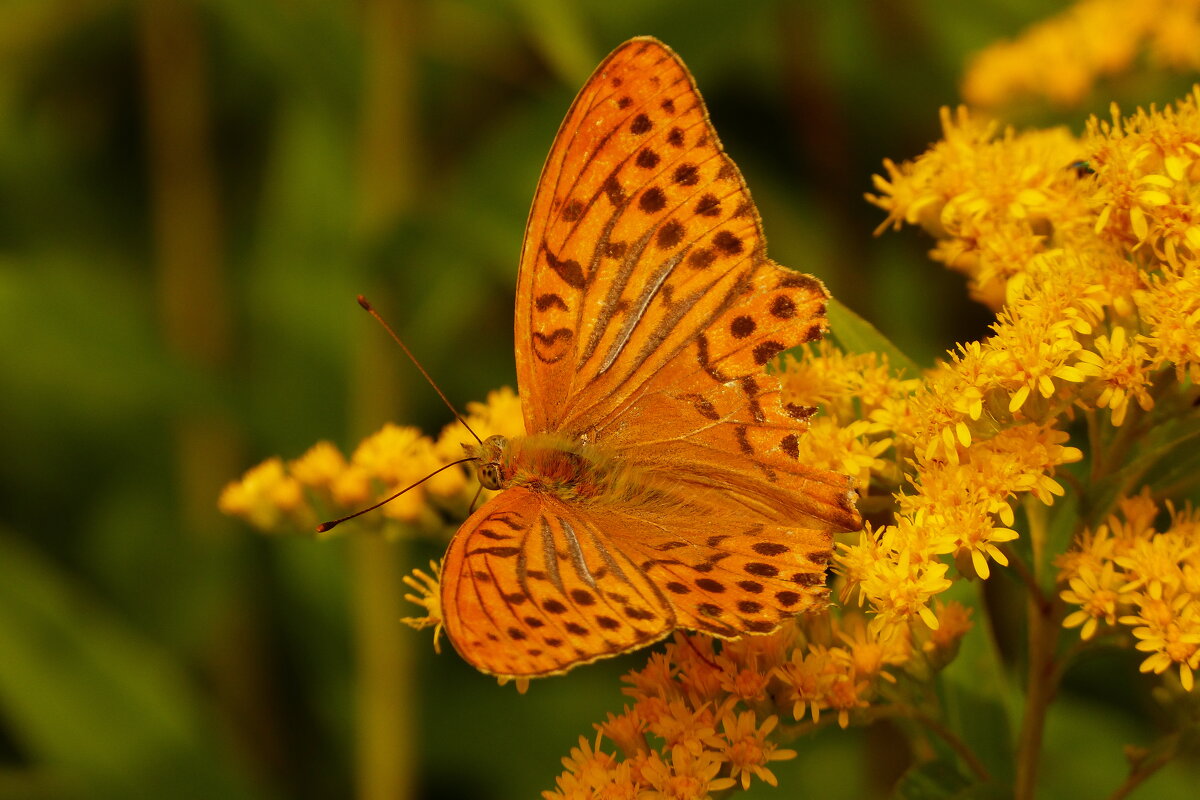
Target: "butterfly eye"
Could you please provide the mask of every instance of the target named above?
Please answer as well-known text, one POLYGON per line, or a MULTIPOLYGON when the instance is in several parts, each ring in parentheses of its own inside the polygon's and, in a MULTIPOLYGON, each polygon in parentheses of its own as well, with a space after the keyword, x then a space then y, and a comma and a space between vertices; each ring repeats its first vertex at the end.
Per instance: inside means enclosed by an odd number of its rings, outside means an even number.
POLYGON ((481 484, 486 488, 492 490, 498 490, 502 488, 501 481, 501 473, 498 465, 494 463, 488 463, 481 466, 479 470, 479 479, 481 484))

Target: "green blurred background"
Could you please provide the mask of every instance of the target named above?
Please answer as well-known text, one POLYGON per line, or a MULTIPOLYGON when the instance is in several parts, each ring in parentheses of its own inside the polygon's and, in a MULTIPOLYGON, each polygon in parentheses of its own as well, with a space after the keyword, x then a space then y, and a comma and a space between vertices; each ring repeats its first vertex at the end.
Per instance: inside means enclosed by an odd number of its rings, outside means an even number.
MULTIPOLYGON (((367 542, 266 538, 216 513, 220 487, 271 454, 294 457, 323 437, 346 449, 389 419, 438 432, 448 413, 353 298, 366 292, 459 405, 513 380, 512 299, 521 234, 540 165, 574 93, 607 51, 632 35, 654 34, 678 51, 694 72, 727 149, 742 168, 759 204, 775 260, 810 271, 923 365, 955 342, 983 335, 989 316, 965 299, 962 280, 927 263, 920 234, 871 237, 883 214, 861 199, 883 157, 911 158, 939 136, 937 107, 958 102, 957 84, 968 54, 1066 5, 1032 0, 827 3, 705 0, 557 3, 544 0, 330 0, 0 0, 0 729, 0 797, 527 798, 552 785, 566 751, 622 702, 617 676, 645 660, 644 652, 534 684, 525 697, 477 673, 394 620, 417 610, 400 599, 399 575, 440 555, 445 541, 367 542)), ((1120 745, 1150 738, 1142 691, 1109 685, 1137 662, 1118 653, 1072 684, 1049 721, 1047 796, 1094 796, 1120 783, 1120 745)), ((877 726, 800 741, 800 757, 775 769, 785 788, 830 798, 881 796, 907 762, 895 739, 877 726)), ((1137 797, 1184 785, 1184 772, 1167 770, 1137 797)), ((1033 108, 1022 120, 1082 122, 1083 110, 1057 116, 1033 108)))

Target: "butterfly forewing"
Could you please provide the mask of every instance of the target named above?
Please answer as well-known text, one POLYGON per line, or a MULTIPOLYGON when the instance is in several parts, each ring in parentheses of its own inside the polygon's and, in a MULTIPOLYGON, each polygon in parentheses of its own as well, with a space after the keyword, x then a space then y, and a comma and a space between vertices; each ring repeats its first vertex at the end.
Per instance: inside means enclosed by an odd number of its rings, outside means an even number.
POLYGON ((559 673, 574 665, 640 647, 665 636, 675 625, 674 612, 661 591, 627 553, 613 544, 597 526, 592 517, 544 495, 518 488, 508 489, 477 511, 456 534, 442 566, 443 607, 454 610, 444 620, 452 642, 463 658, 484 672, 504 676, 537 676, 559 673))
POLYGON ((853 483, 848 477, 802 464, 799 445, 813 409, 783 400, 778 378, 763 369, 777 353, 820 336, 824 328, 825 291, 816 279, 768 262, 755 271, 750 292, 741 296, 666 364, 629 391, 629 400, 610 416, 592 423, 591 435, 640 464, 709 488, 719 488, 777 521, 849 531, 862 525, 854 505, 853 483))
POLYGON ((580 432, 587 421, 602 418, 629 396, 628 387, 656 371, 749 289, 755 271, 766 261, 758 217, 739 172, 723 151, 690 75, 676 55, 655 39, 634 39, 616 50, 595 72, 573 104, 547 159, 529 220, 521 262, 516 311, 518 374, 529 431, 566 430, 580 432))

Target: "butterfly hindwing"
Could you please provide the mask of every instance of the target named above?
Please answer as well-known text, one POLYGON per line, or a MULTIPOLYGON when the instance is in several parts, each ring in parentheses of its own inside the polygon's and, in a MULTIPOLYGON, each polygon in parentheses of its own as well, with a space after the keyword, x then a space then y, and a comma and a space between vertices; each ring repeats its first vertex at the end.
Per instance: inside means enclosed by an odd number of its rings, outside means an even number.
POLYGON ((442 596, 450 639, 463 658, 482 671, 503 676, 532 677, 559 673, 579 664, 645 646, 679 627, 729 638, 773 631, 786 619, 824 604, 824 574, 831 538, 823 531, 747 522, 745 514, 713 496, 710 514, 700 515, 617 507, 608 509, 603 530, 590 515, 525 489, 507 489, 472 516, 456 535, 442 567, 442 596))
POLYGON ((825 571, 832 539, 827 531, 748 522, 744 514, 706 519, 657 520, 658 525, 669 522, 668 529, 630 540, 618 535, 618 544, 642 559, 640 566, 651 579, 665 590, 675 610, 677 627, 727 638, 771 632, 798 613, 825 607, 825 571))
POLYGON ((503 491, 473 515, 458 531, 442 564, 442 607, 454 610, 444 616, 451 641, 464 659, 483 671, 497 675, 529 677, 559 673, 572 666, 640 647, 662 638, 675 627, 674 614, 662 592, 619 547, 615 547, 591 517, 545 495, 518 488, 503 491))

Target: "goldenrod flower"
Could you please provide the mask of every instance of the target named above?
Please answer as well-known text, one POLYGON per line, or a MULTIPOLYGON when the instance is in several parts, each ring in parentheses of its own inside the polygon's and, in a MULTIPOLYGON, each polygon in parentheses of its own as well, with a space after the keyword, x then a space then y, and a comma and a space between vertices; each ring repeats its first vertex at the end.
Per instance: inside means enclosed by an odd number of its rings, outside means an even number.
POLYGON ((824 338, 815 345, 804 349, 800 358, 783 358, 781 376, 785 400, 802 406, 821 407, 821 416, 845 424, 867 417, 871 411, 896 398, 906 396, 916 390, 920 383, 916 376, 900 377, 889 363, 886 354, 868 353, 844 353, 824 338))
POLYGON ((660 712, 647 722, 648 730, 663 740, 667 748, 675 752, 682 748, 696 754, 719 745, 720 741, 716 734, 717 713, 708 702, 694 708, 680 698, 667 701, 665 708, 660 707, 660 712))
POLYGON ((329 491, 343 472, 347 469, 347 462, 339 450, 329 441, 321 441, 314 445, 301 457, 288 463, 288 468, 292 476, 302 484, 312 489, 329 491))
MULTIPOLYGON (((458 422, 446 428, 437 444, 414 427, 389 424, 362 440, 348 460, 332 443, 319 442, 300 457, 286 464, 276 457, 247 472, 241 481, 230 484, 223 492, 218 505, 226 513, 242 516, 264 530, 311 530, 318 521, 358 510, 408 487, 414 487, 375 512, 358 519, 358 526, 397 534, 402 528, 382 524, 387 518, 405 523, 403 530, 443 529, 442 515, 433 508, 465 509, 472 494, 469 471, 461 467, 437 471, 447 463, 462 458, 461 444, 473 438, 458 422)), ((524 433, 519 400, 510 388, 490 392, 487 403, 469 403, 466 421, 479 431, 513 436, 524 433)))
POLYGON ((339 450, 331 443, 323 441, 317 443, 299 458, 288 462, 288 469, 292 475, 314 494, 328 517, 330 512, 352 511, 365 506, 372 500, 372 475, 363 465, 348 463, 339 450))
MULTIPOLYGON (((938 620, 929 607, 930 600, 950 587, 951 582, 946 576, 948 566, 939 560, 913 557, 912 550, 898 542, 891 549, 891 556, 878 561, 862 583, 861 588, 863 595, 867 597, 876 616, 872 623, 878 630, 905 623, 917 616, 930 628, 938 627, 938 620)), ((881 535, 887 538, 899 540, 898 527, 881 530, 881 535)))
POLYGON ((1082 538, 1078 547, 1057 560, 1060 581, 1068 582, 1071 589, 1060 594, 1066 601, 1080 607, 1064 619, 1064 627, 1083 626, 1082 637, 1087 640, 1096 634, 1101 620, 1111 627, 1118 624, 1132 628, 1136 649, 1149 654, 1140 666, 1143 672, 1161 673, 1173 666, 1177 667, 1183 689, 1192 691, 1194 670, 1200 667, 1200 608, 1197 597, 1200 545, 1196 513, 1191 509, 1171 510, 1171 525, 1161 533, 1152 527, 1159 509, 1146 490, 1138 495, 1119 501, 1119 514, 1112 515, 1106 524, 1082 538))
POLYGON ((649 748, 645 735, 646 723, 639 715, 636 709, 626 706, 621 714, 615 715, 610 713, 606 721, 597 725, 597 730, 619 747, 627 759, 647 752, 649 748))
MULTIPOLYGON (((418 482, 437 471, 446 462, 437 455, 433 442, 416 428, 387 424, 380 431, 364 440, 355 451, 351 460, 353 464, 363 469, 385 489, 380 494, 385 496, 418 482)), ((439 472, 425 482, 382 507, 381 512, 391 518, 409 522, 419 521, 426 512, 428 495, 446 498, 465 492, 467 480, 465 470, 455 468, 439 472)))
POLYGON ((839 674, 833 680, 828 691, 826 704, 832 710, 836 711, 839 726, 843 729, 848 728, 850 721, 850 713, 855 710, 868 707, 869 684, 865 681, 857 679, 853 674, 839 674))
POLYGON ((1082 627, 1080 634, 1082 639, 1087 640, 1093 637, 1101 621, 1110 626, 1116 624, 1118 602, 1120 598, 1120 582, 1115 574, 1113 563, 1105 563, 1098 572, 1086 567, 1080 570, 1077 577, 1069 578, 1070 589, 1059 593, 1064 601, 1080 606, 1079 610, 1068 615, 1063 621, 1063 626, 1067 628, 1082 627))
POLYGON ((778 748, 768 737, 778 723, 778 717, 773 715, 766 718, 761 725, 756 727, 756 717, 754 711, 745 711, 735 716, 729 713, 723 720, 724 740, 722 747, 724 758, 730 765, 730 776, 735 782, 740 778, 742 790, 749 789, 752 775, 772 786, 778 786, 777 778, 767 767, 767 763, 795 758, 797 754, 794 750, 778 748))
POLYGON ((673 696, 677 690, 675 679, 678 670, 672 659, 665 653, 652 653, 645 667, 639 670, 635 670, 623 676, 622 680, 632 685, 622 691, 626 694, 635 697, 646 697, 665 698, 673 696))
POLYGON ((1171 366, 1179 380, 1189 379, 1193 384, 1200 383, 1200 272, 1194 270, 1177 275, 1172 272, 1152 277, 1148 289, 1136 295, 1137 307, 1150 332, 1139 337, 1151 350, 1155 370, 1171 366))
POLYGON ((544 800, 591 800, 598 797, 613 798, 637 798, 637 784, 632 780, 628 766, 618 764, 614 755, 607 753, 600 749, 600 738, 599 734, 593 744, 581 735, 577 747, 571 749, 569 756, 561 759, 566 770, 557 780, 557 790, 543 792, 544 800))
POLYGON ((444 617, 441 605, 441 589, 440 585, 441 563, 430 561, 431 574, 418 568, 413 570, 411 574, 404 576, 403 581, 417 593, 404 595, 406 600, 422 606, 426 609, 426 615, 421 617, 403 617, 400 621, 418 630, 431 626, 435 627, 433 641, 435 652, 441 653, 439 639, 443 627, 444 617))
POLYGON ((735 664, 729 659, 724 659, 722 666, 726 668, 717 672, 720 688, 731 696, 745 702, 752 702, 765 698, 771 676, 769 668, 765 671, 758 668, 757 659, 752 659, 750 663, 740 666, 735 664))
POLYGON ((1139 614, 1122 617, 1120 622, 1133 627, 1133 635, 1139 640, 1136 645, 1137 650, 1150 653, 1140 666, 1141 671, 1160 674, 1173 666, 1178 666, 1181 685, 1185 691, 1192 691, 1194 683, 1193 671, 1200 667, 1200 610, 1188 595, 1178 595, 1171 604, 1160 598, 1143 597, 1139 605, 1139 614))
POLYGON ((973 610, 957 602, 944 603, 938 599, 934 604, 934 612, 939 621, 938 628, 925 631, 921 648, 932 666, 936 669, 950 663, 957 653, 958 645, 962 638, 972 628, 971 615, 973 610))
POLYGON ((798 721, 803 719, 807 712, 815 722, 819 722, 821 709, 827 707, 826 697, 838 672, 827 648, 813 646, 806 651, 799 648, 793 652, 790 660, 777 668, 776 672, 786 687, 788 701, 793 718, 798 721))
POLYGON ((1132 70, 1142 52, 1148 53, 1152 63, 1182 71, 1200 70, 1200 9, 1193 0, 1144 0, 1135 3, 1122 0, 1082 0, 1052 18, 1033 24, 1014 40, 995 43, 977 54, 969 65, 961 90, 970 103, 985 106, 998 106, 1027 97, 1041 97, 1057 105, 1067 106, 1081 103, 1098 80, 1132 70))
POLYGON ((855 478, 860 492, 865 493, 871 482, 872 473, 880 473, 886 469, 886 461, 881 457, 892 445, 892 438, 877 438, 872 442, 870 436, 872 425, 868 420, 858 420, 841 427, 830 418, 820 417, 813 421, 807 434, 799 439, 798 458, 803 463, 849 475, 855 478))
POLYGON ((904 665, 913 656, 910 638, 906 636, 893 636, 882 638, 873 631, 860 614, 846 612, 839 623, 841 629, 837 634, 845 648, 838 648, 844 656, 854 676, 872 681, 879 679, 894 683, 895 679, 887 670, 888 666, 904 665))
POLYGON ((941 241, 932 254, 934 259, 969 275, 971 295, 997 309, 1004 300, 1005 281, 1022 272, 1033 257, 1045 251, 1057 224, 1074 229, 1073 221, 1087 211, 1077 188, 1077 178, 1063 167, 1086 153, 1064 128, 1018 134, 960 108, 953 112, 945 107, 941 113, 944 139, 919 158, 901 165, 884 161, 887 177, 875 176, 876 194, 866 198, 889 213, 880 230, 889 225, 918 224, 941 241))
MULTIPOLYGON (((511 387, 503 387, 488 393, 485 403, 467 402, 465 421, 481 438, 496 434, 511 438, 526 435, 520 398, 511 387)), ((462 444, 474 441, 474 436, 458 421, 445 426, 438 438, 434 449, 444 463, 462 458, 462 444)))
POLYGON ((218 501, 218 506, 223 513, 243 517, 256 527, 266 531, 277 529, 293 516, 300 513, 304 502, 301 483, 286 473, 281 458, 273 457, 246 472, 241 480, 228 484, 223 490, 218 501))
POLYGON ((722 791, 736 785, 732 778, 717 778, 723 765, 719 756, 711 751, 695 753, 685 748, 678 747, 670 751, 669 761, 661 757, 658 752, 651 752, 650 757, 642 768, 642 776, 650 788, 638 795, 641 800, 708 800, 714 792, 722 791))

